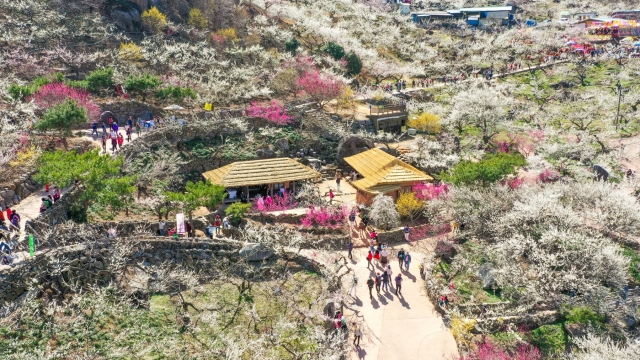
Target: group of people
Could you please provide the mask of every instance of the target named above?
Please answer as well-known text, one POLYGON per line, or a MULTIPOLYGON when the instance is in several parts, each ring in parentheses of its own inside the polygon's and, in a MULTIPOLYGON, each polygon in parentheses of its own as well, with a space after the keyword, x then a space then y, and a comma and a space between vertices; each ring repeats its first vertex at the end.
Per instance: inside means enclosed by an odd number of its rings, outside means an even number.
POLYGON ((207 227, 206 228, 206 236, 213 240, 213 236, 219 236, 221 232, 221 224, 224 229, 229 229, 230 227, 229 218, 230 217, 226 216, 221 220, 220 215, 216 215, 213 224, 209 222, 207 227))
POLYGON ((17 211, 13 211, 10 207, 6 207, 5 211, 0 211, 0 230, 9 233, 14 230, 18 232, 20 231, 20 222, 21 218, 17 211), (8 223, 4 222, 8 221, 8 223), (6 211, 6 215, 5 214, 6 211))
POLYGON ((12 211, 10 207, 6 207, 6 214, 0 207, 0 265, 10 265, 13 261, 12 250, 9 244, 11 241, 11 234, 13 231, 20 232, 20 223, 21 217, 16 211, 12 211), (4 222, 8 220, 8 224, 4 222))
MULTIPOLYGON (((108 134, 107 133, 105 125, 103 123, 102 146, 103 152, 107 152, 107 141, 109 140, 111 143, 111 150, 114 154, 118 148, 122 148, 125 138, 119 130, 119 125, 110 118, 109 120, 110 130, 108 134)), ((125 131, 126 139, 129 143, 132 139, 132 128, 134 124, 133 118, 130 116, 125 127, 125 131)), ((97 136, 97 122, 94 122, 93 125, 92 135, 95 133, 97 136)), ((136 121, 135 125, 138 136, 140 135, 140 123, 136 121)))

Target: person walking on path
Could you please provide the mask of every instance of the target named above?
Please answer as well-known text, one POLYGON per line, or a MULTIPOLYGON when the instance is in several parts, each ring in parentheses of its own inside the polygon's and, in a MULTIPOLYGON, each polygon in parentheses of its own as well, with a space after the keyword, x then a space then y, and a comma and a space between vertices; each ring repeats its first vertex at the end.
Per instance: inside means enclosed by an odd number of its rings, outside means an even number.
POLYGON ((190 222, 186 222, 185 227, 186 232, 186 236, 189 238, 193 237, 192 232, 192 226, 190 222))
POLYGON ((372 262, 373 256, 371 252, 372 251, 368 252, 366 259, 367 261, 367 269, 370 270, 374 270, 375 268, 373 266, 372 262))
POLYGON ((397 277, 396 275, 395 281, 396 283, 396 295, 402 295, 401 292, 401 284, 403 280, 402 275, 400 272, 397 277))
POLYGON ((216 215, 214 222, 215 235, 218 236, 220 233, 221 222, 220 217, 219 215, 216 215))
POLYGON ((93 136, 94 132, 96 137, 97 135, 98 137, 98 130, 97 132, 98 126, 98 125, 96 121, 94 120, 92 123, 92 130, 91 135, 93 136))
POLYGON ((401 271, 403 266, 404 261, 405 253, 403 249, 400 249, 397 254, 398 257, 399 267, 401 271))
POLYGON ((352 240, 349 240, 351 241, 347 244, 348 252, 348 257, 349 259, 353 259, 352 253, 354 245, 352 240))
POLYGON ((340 192, 341 192, 340 188, 341 178, 342 176, 340 172, 336 172, 336 181, 337 191, 340 192))
POLYGON ((361 330, 357 327, 356 322, 352 323, 354 330, 354 343, 353 341, 354 346, 359 347, 360 341, 362 334, 361 330))
POLYGON ((410 229, 408 223, 404 228, 404 237, 405 241, 410 242, 410 229))
POLYGON ((106 149, 107 144, 106 140, 106 136, 104 133, 102 136, 102 149, 104 153, 105 151, 105 154, 107 150, 106 149))
POLYGON ((378 295, 380 295, 381 285, 382 278, 379 272, 377 272, 375 278, 375 287, 378 295))
POLYGON ((355 209, 352 209, 352 210, 349 215, 349 218, 350 226, 355 228, 356 216, 355 209))
POLYGON ((19 234, 20 230, 20 218, 19 214, 15 211, 13 211, 11 215, 10 222, 9 230, 13 230, 15 229, 19 234))
POLYGON ((372 291, 375 284, 374 278, 372 277, 367 280, 367 285, 369 290, 370 298, 371 299, 373 299, 372 295, 372 291))
POLYGON ((408 251, 407 253, 406 251, 404 259, 405 270, 408 272, 411 261, 411 257, 408 251))
POLYGON ((335 196, 331 188, 330 187, 328 194, 330 201, 329 199, 329 203, 331 206, 334 196, 335 196))
POLYGON ((106 127, 103 121, 102 124, 102 130, 103 136, 106 135, 107 131, 106 132, 106 127))
POLYGON ((382 275, 382 290, 387 291, 388 293, 389 287, 389 274, 385 271, 382 275))
POLYGON ((124 139, 121 133, 118 133, 117 141, 120 149, 122 149, 123 144, 124 140, 124 139))
POLYGON ((481 319, 486 319, 487 317, 488 312, 488 308, 486 304, 483 304, 482 307, 480 318, 481 319))
POLYGON ((139 138, 140 137, 141 129, 140 122, 136 122, 135 126, 136 130, 137 137, 139 138))
POLYGON ((166 222, 164 220, 160 220, 158 225, 159 229, 160 236, 164 237, 165 236, 166 222))

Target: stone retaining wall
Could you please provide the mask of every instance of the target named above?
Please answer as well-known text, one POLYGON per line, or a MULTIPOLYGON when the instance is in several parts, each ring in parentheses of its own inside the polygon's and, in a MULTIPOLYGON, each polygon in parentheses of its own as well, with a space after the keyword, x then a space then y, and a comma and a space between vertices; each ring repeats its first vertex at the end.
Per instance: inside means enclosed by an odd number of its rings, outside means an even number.
POLYGON ((8 183, 4 183, 0 189, 0 209, 5 209, 19 203, 20 201, 39 189, 44 186, 33 180, 31 176, 36 171, 32 169, 19 177, 8 183))
POLYGON ((204 266, 210 266, 208 260, 223 259, 236 262, 242 243, 222 240, 211 241, 207 239, 173 240, 168 238, 146 237, 129 248, 129 253, 122 254, 122 248, 117 249, 118 240, 112 241, 103 241, 67 246, 36 255, 34 259, 28 259, 0 273, 0 307, 16 299, 30 289, 47 290, 57 293, 64 293, 70 290, 66 285, 72 283, 81 287, 92 285, 106 285, 115 280, 113 272, 114 268, 120 267, 119 263, 123 261, 127 263, 142 266, 179 263, 196 270, 204 266))
POLYGON ((149 111, 155 115, 163 116, 166 112, 158 107, 135 100, 132 100, 119 98, 116 100, 100 104, 99 105, 102 112, 109 111, 115 115, 119 123, 120 124, 124 125, 129 116, 133 116, 136 121, 140 116, 142 112, 149 111))

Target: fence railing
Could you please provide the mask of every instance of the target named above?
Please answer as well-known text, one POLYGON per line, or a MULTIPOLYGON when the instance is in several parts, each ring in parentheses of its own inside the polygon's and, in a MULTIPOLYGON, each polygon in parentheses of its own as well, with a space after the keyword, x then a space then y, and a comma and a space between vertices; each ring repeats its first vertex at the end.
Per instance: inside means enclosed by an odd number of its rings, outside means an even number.
POLYGON ((405 112, 406 110, 406 106, 404 105, 398 105, 396 106, 388 106, 380 107, 372 106, 370 109, 370 115, 386 114, 390 113, 394 113, 405 112))

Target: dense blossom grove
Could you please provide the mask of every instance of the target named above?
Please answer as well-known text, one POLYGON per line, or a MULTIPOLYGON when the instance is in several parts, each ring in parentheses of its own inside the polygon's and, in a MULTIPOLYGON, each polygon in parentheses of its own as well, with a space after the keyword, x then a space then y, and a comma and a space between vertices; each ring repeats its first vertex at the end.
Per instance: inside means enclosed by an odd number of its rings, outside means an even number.
MULTIPOLYGON (((490 1, 280 0, 85 0, 0 0, 0 215, 0 354, 10 358, 192 357, 196 358, 333 359, 388 356, 386 312, 404 320, 419 319, 420 354, 451 359, 639 359, 640 285, 640 10, 637 2, 593 0, 490 1), (406 295, 368 292, 366 280, 385 270, 381 250, 402 269, 404 251, 414 254, 405 270, 394 270, 391 285, 403 284, 406 295), (33 277, 29 283, 7 283, 4 274, 28 267, 33 277), (189 247, 151 255, 148 239, 189 247), (298 170, 261 166, 274 157, 297 162, 298 170), (364 163, 348 158, 374 148, 386 154, 364 163), (460 8, 512 6, 507 15, 489 19, 493 11, 460 8), (64 251, 85 245, 88 259, 80 264, 64 251), (447 354, 432 354, 433 340, 446 349, 447 354), (238 161, 246 165, 239 175, 228 169, 238 161), (22 216, 15 223, 10 208, 22 216), (357 329, 365 333, 356 346, 357 329), (91 252, 107 243, 109 250, 91 252)), ((396 356, 409 359, 416 345, 401 335, 396 356)))

